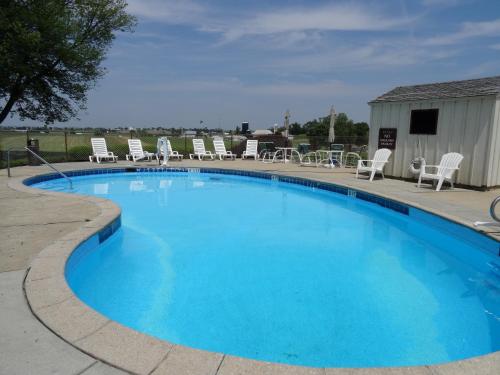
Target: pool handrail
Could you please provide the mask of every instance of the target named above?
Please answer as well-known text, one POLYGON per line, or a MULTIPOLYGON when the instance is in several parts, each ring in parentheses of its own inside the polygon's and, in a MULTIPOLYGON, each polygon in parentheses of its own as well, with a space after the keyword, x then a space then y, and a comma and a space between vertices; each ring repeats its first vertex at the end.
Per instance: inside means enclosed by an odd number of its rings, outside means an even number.
POLYGON ((492 202, 490 206, 490 215, 493 219, 496 222, 486 222, 478 221, 474 222, 474 226, 500 226, 500 219, 497 215, 495 211, 496 206, 500 201, 500 196, 497 196, 492 202))
MULTIPOLYGON (((40 161, 48 166, 68 181, 71 190, 73 189, 73 185, 72 181, 68 176, 58 169, 54 167, 54 166, 28 147, 23 147, 24 150, 30 153, 40 161)), ((11 151, 15 151, 15 148, 11 148, 7 150, 7 167, 8 177, 11 177, 10 166, 10 153, 11 151)))

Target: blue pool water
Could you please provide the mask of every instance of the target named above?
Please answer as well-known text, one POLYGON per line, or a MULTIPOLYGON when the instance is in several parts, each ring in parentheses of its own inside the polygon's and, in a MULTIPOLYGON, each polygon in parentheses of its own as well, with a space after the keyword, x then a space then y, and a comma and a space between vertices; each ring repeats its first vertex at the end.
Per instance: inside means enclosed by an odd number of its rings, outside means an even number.
MULTIPOLYGON (((500 262, 494 251, 499 244, 463 230, 463 238, 457 237, 457 226, 414 209, 407 215, 352 197, 288 183, 238 176, 195 173, 124 173, 74 177, 75 193, 98 196, 112 200, 122 207, 122 227, 99 246, 79 257, 65 273, 69 284, 79 298, 102 314, 127 326, 154 336, 191 347, 262 360, 318 367, 362 367, 436 364, 500 350, 500 262)), ((34 185, 41 188, 66 191, 66 181, 52 180, 34 185)))

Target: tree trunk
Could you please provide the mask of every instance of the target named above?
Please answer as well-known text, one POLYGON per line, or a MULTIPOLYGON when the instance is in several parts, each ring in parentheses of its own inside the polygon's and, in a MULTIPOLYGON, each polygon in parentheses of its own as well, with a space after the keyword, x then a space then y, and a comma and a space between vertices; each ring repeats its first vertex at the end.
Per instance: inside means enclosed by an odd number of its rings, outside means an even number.
POLYGON ((7 102, 3 109, 1 110, 0 115, 0 124, 4 121, 10 112, 13 106, 17 100, 18 98, 18 96, 11 94, 8 101, 7 102))

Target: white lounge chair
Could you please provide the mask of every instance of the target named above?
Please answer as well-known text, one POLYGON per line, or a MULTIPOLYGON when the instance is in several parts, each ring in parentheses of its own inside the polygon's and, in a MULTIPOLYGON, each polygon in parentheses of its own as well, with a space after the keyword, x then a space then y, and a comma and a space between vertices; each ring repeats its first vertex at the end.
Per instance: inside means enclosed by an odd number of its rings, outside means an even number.
POLYGON ((444 181, 448 181, 453 189, 453 178, 454 172, 458 170, 460 164, 463 159, 463 155, 457 153, 451 152, 443 155, 439 165, 427 165, 423 164, 421 165, 419 177, 417 187, 420 187, 421 181, 425 179, 427 180, 438 181, 436 191, 440 191, 441 188, 444 181), (429 173, 425 170, 428 168, 433 168, 437 169, 436 173, 429 173))
MULTIPOLYGON (((170 140, 167 139, 167 150, 169 158, 170 159, 176 159, 180 161, 183 159, 183 154, 181 154, 177 151, 172 150, 172 146, 171 145, 170 140)), ((164 151, 163 150, 160 150, 160 153, 163 158, 164 151)))
POLYGON ((214 153, 213 155, 211 151, 206 151, 203 139, 193 139, 192 141, 193 143, 194 153, 189 155, 190 159, 194 159, 194 157, 198 157, 199 160, 202 160, 207 157, 211 159, 212 161, 214 158, 214 153))
POLYGON ((153 157, 157 157, 155 158, 158 159, 157 155, 155 153, 147 152, 143 150, 142 143, 140 139, 128 139, 129 152, 130 153, 126 155, 126 159, 128 162, 131 158, 134 162, 141 160, 146 159, 149 161, 151 161, 153 157))
POLYGON ((237 159, 236 158, 236 154, 234 154, 230 151, 227 151, 225 147, 224 141, 221 139, 214 139, 213 142, 216 156, 218 156, 220 160, 226 159, 227 158, 233 160, 237 159))
POLYGON ((258 146, 258 141, 256 140, 247 140, 246 146, 246 150, 243 151, 242 155, 242 159, 245 159, 249 157, 254 157, 256 161, 257 159, 258 161, 258 150, 257 152, 258 146))
POLYGON ((167 149, 169 154, 169 158, 174 158, 180 160, 184 159, 183 158, 183 154, 179 154, 179 152, 173 150, 171 145, 170 140, 167 139, 167 149))
POLYGON ((93 151, 93 154, 89 156, 90 163, 94 161, 94 157, 98 164, 103 160, 110 160, 115 163, 118 159, 118 156, 114 156, 113 152, 108 152, 106 142, 104 138, 91 138, 91 142, 93 151))
POLYGON ((370 181, 373 181, 374 177, 377 172, 381 174, 384 179, 383 169, 389 158, 392 152, 388 149, 383 148, 376 151, 374 155, 373 160, 358 160, 357 168, 356 173, 356 178, 358 178, 359 172, 366 172, 370 173, 370 181))

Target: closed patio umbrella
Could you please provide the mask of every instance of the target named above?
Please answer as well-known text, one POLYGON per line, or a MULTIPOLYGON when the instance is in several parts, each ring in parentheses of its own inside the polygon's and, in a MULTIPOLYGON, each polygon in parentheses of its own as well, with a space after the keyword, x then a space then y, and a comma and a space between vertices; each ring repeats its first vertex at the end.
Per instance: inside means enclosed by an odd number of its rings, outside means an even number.
POLYGON ((335 111, 333 106, 332 105, 330 112, 330 123, 328 139, 330 143, 334 143, 335 135, 335 130, 334 126, 336 117, 335 111))

